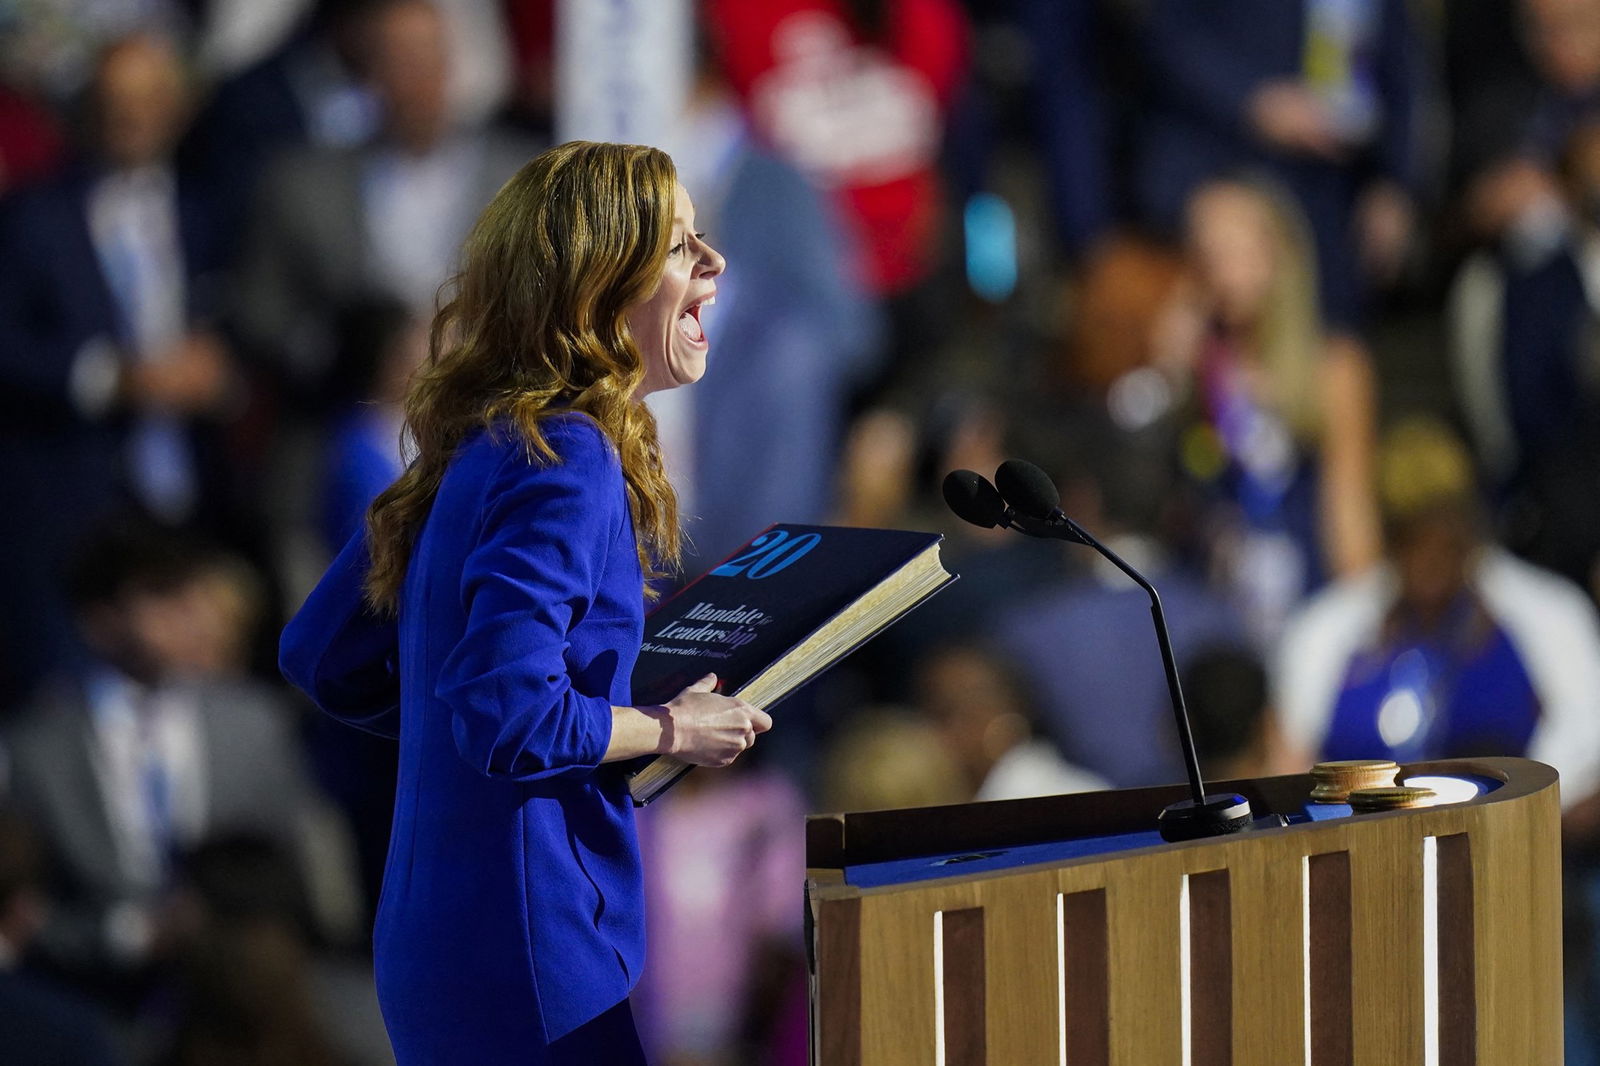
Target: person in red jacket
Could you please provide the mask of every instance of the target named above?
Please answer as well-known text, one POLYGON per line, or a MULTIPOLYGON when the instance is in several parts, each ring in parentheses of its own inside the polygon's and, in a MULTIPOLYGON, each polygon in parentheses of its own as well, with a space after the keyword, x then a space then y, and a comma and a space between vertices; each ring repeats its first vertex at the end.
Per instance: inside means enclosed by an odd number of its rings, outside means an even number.
POLYGON ((904 295, 932 273, 944 204, 937 167, 945 120, 968 67, 968 26, 956 0, 705 0, 705 26, 729 80, 747 106, 759 136, 838 199, 859 236, 858 275, 868 292, 885 299, 904 295))

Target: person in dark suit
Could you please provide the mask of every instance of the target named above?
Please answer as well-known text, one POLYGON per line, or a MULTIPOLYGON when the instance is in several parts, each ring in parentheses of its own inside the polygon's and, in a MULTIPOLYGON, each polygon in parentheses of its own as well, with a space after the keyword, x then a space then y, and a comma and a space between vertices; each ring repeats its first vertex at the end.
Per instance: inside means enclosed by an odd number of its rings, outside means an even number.
POLYGON ((277 564, 285 574, 313 573, 327 560, 313 549, 305 562, 295 556, 296 538, 315 528, 316 480, 304 472, 324 448, 331 416, 362 397, 350 393, 351 368, 339 361, 338 317, 346 307, 377 297, 397 299, 418 317, 431 318, 438 288, 450 275, 469 225, 501 185, 537 151, 528 141, 457 120, 450 106, 451 59, 446 18, 430 0, 374 0, 359 14, 366 77, 380 108, 377 134, 355 145, 312 145, 277 158, 260 178, 229 292, 239 344, 276 411, 265 448, 261 499, 278 551, 277 564))
POLYGON ((1259 167, 1292 190, 1315 233, 1322 309, 1332 325, 1345 330, 1359 325, 1367 286, 1393 277, 1410 235, 1414 196, 1423 176, 1416 128, 1422 103, 1420 51, 1402 0, 1155 0, 1149 7, 1144 35, 1150 100, 1142 123, 1135 180, 1145 221, 1174 231, 1185 204, 1198 185, 1226 171, 1259 167))
POLYGON ((1459 274, 1451 301, 1456 384, 1484 469, 1491 473, 1496 506, 1508 531, 1508 547, 1530 561, 1549 568, 1600 596, 1600 517, 1592 487, 1600 476, 1600 397, 1595 369, 1600 356, 1600 122, 1599 118, 1573 133, 1558 165, 1565 200, 1548 247, 1523 246, 1512 236, 1468 260, 1459 274))
POLYGON ((206 452, 197 436, 201 419, 220 410, 230 395, 230 356, 221 338, 206 326, 219 262, 204 201, 170 163, 186 106, 177 56, 169 42, 145 34, 111 44, 99 61, 90 96, 94 130, 87 151, 63 176, 0 202, 0 465, 0 584, 9 590, 0 607, 0 707, 17 698, 72 648, 72 623, 54 585, 67 551, 95 519, 129 499, 170 520, 193 519, 207 508, 206 452))
POLYGON ((281 47, 218 85, 182 145, 182 156, 205 183, 217 203, 219 223, 230 237, 242 231, 258 181, 283 153, 312 146, 331 148, 355 146, 369 140, 378 125, 379 105, 371 89, 361 81, 358 73, 366 0, 318 0, 304 21, 281 47))
POLYGON ((207 553, 193 542, 141 518, 116 519, 95 532, 72 568, 71 597, 92 660, 47 680, 0 734, 7 757, 10 799, 37 824, 55 859, 58 901, 38 940, 39 955, 55 970, 85 988, 134 996, 168 935, 165 899, 182 853, 213 834, 236 830, 263 833, 293 848, 304 838, 313 798, 287 709, 274 693, 248 681, 221 681, 181 675, 191 647, 204 639, 207 553))
POLYGON ((119 1066, 127 1061, 111 1039, 104 1017, 90 1004, 23 968, 23 961, 49 907, 45 891, 44 853, 33 827, 12 808, 0 808, 0 1043, 9 1066, 119 1066))
POLYGON ((457 123, 447 92, 452 71, 444 16, 430 0, 376 0, 362 16, 367 72, 380 112, 377 134, 354 145, 309 147, 278 159, 263 174, 234 283, 237 323, 248 352, 284 386, 293 407, 312 410, 358 397, 328 394, 343 370, 336 362, 336 317, 343 307, 378 294, 400 299, 418 314, 431 314, 437 288, 452 272, 458 247, 473 219, 505 180, 534 154, 532 146, 518 138, 457 123))
POLYGON ((669 752, 694 764, 727 765, 771 724, 763 711, 713 692, 709 675, 662 707, 633 707, 629 679, 642 636, 645 581, 679 556, 676 505, 644 396, 700 379, 710 350, 698 320, 725 262, 694 228, 694 209, 665 153, 643 147, 572 142, 543 153, 504 185, 469 235, 451 298, 434 321, 433 354, 408 391, 407 422, 419 452, 398 481, 385 492, 282 635, 281 667, 327 713, 400 740, 399 788, 391 847, 374 940, 380 1002, 400 1066, 453 1061, 489 1064, 642 1063, 627 997, 643 966, 642 878, 628 785, 612 762, 669 752))

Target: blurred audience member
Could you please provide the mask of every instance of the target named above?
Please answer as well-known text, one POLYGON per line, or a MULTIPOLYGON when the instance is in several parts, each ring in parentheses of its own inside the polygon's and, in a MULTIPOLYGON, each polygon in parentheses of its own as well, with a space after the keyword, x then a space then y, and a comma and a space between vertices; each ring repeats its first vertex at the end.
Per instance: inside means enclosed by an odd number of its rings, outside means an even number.
POLYGON ((725 771, 694 771, 675 788, 670 802, 651 806, 639 818, 640 842, 645 861, 649 940, 645 972, 633 995, 642 1037, 653 1060, 668 1066, 733 1066, 738 1063, 791 1061, 795 1056, 771 1045, 779 1017, 805 979, 796 894, 805 877, 804 802, 784 774, 755 764, 725 771))
POLYGON ((695 194, 696 217, 740 270, 718 280, 717 305, 704 316, 717 351, 699 388, 652 395, 682 510, 695 557, 706 564, 722 558, 772 521, 821 522, 834 505, 833 483, 845 408, 852 390, 871 372, 878 324, 874 310, 846 268, 846 240, 840 217, 791 165, 756 144, 734 100, 716 75, 703 70, 675 157, 681 182, 695 194), (759 456, 759 476, 751 476, 753 456, 759 456))
POLYGON ((0 402, 0 481, 11 495, 0 519, 0 582, 9 590, 0 624, 5 695, 15 696, 70 645, 70 626, 53 587, 65 550, 101 515, 125 496, 170 521, 203 515, 209 500, 199 420, 220 413, 229 396, 230 357, 220 337, 206 326, 218 260, 205 206, 170 161, 188 106, 178 57, 169 41, 145 34, 118 41, 102 53, 91 90, 92 131, 86 153, 62 176, 0 204, 0 402))
POLYGON ((967 71, 968 26, 956 0, 707 0, 703 16, 733 88, 745 102, 758 135, 820 187, 833 194, 852 223, 860 245, 854 268, 857 282, 888 303, 892 324, 889 371, 908 370, 940 341, 951 307, 928 283, 938 262, 947 213, 938 165, 946 117, 967 71))
POLYGON ((59 901, 39 940, 41 955, 57 969, 92 986, 125 991, 138 988, 142 969, 167 946, 172 929, 162 899, 179 852, 211 833, 236 828, 253 829, 298 844, 313 800, 287 712, 274 693, 247 681, 186 676, 195 664, 193 649, 212 622, 207 554, 192 543, 148 522, 129 519, 106 525, 93 537, 72 570, 71 596, 91 661, 44 684, 6 732, 11 791, 17 806, 34 818, 57 857, 59 901))
POLYGON ((0 808, 0 1043, 8 1066, 115 1066, 126 1060, 114 1045, 102 1018, 92 1006, 22 968, 30 947, 48 912, 44 853, 30 825, 13 810, 0 808))
POLYGON ((1134 176, 1147 218, 1162 228, 1175 228, 1196 188, 1214 175, 1244 166, 1265 168, 1292 191, 1314 232, 1320 302, 1332 326, 1343 331, 1359 325, 1368 284, 1393 281, 1411 240, 1414 195, 1422 180, 1423 140, 1417 129, 1423 102, 1422 45, 1410 26, 1406 0, 1223 0, 1198 6, 1190 0, 1155 0, 1149 5, 1145 39, 1150 106, 1144 117, 1140 160, 1134 176))
POLYGON ((219 206, 220 223, 231 238, 241 232, 258 181, 282 153, 309 146, 350 147, 366 142, 377 130, 379 102, 360 76, 363 15, 371 0, 318 0, 284 43, 217 85, 184 146, 185 159, 204 180, 219 206))
POLYGON ((176 900, 188 926, 177 950, 182 1009, 164 1066, 381 1066, 392 1062, 367 971, 362 986, 342 976, 333 979, 313 948, 311 917, 295 865, 289 855, 268 837, 238 834, 213 838, 186 856, 176 900))
POLYGON ((1463 267, 1452 296, 1451 316, 1457 393, 1471 426, 1480 461, 1492 477, 1508 547, 1599 594, 1596 567, 1600 560, 1600 518, 1593 488, 1600 476, 1600 120, 1577 129, 1564 152, 1560 168, 1567 222, 1559 243, 1538 263, 1525 263, 1503 253, 1482 252, 1463 267))
POLYGON ((1578 588, 1499 549, 1484 537, 1468 456, 1458 440, 1437 423, 1415 419, 1387 434, 1380 462, 1380 484, 1389 539, 1388 564, 1370 573, 1339 582, 1315 597, 1287 629, 1279 651, 1276 683, 1285 736, 1292 746, 1322 759, 1387 758, 1402 762, 1479 755, 1523 755, 1553 764, 1562 774, 1564 804, 1575 803, 1600 787, 1600 716, 1595 713, 1600 684, 1600 628, 1594 607, 1578 588))
POLYGON ((984 640, 995 615, 1059 581, 1068 573, 1059 544, 1027 538, 1005 528, 982 528, 957 521, 936 493, 944 475, 953 468, 975 470, 989 476, 1008 455, 1023 421, 999 399, 952 388, 917 423, 905 414, 884 407, 866 412, 856 420, 846 441, 841 472, 842 525, 948 531, 941 553, 949 569, 963 577, 869 643, 840 672, 859 676, 869 700, 906 700, 917 663, 932 648, 984 640))
POLYGON ((917 707, 938 726, 951 753, 962 769, 970 797, 979 800, 1002 800, 1097 790, 1107 787, 1104 780, 1067 762, 1051 742, 1035 735, 1032 719, 1034 704, 1019 674, 994 653, 975 646, 951 646, 931 652, 918 669, 913 686, 917 707))
MULTIPOLYGON (((856 656, 856 664, 868 663, 874 699, 904 699, 916 661, 932 648, 983 640, 995 613, 1066 576, 1067 568, 1058 545, 1020 536, 1013 529, 976 527, 957 520, 937 493, 945 474, 959 468, 989 476, 1008 457, 1028 419, 996 397, 952 386, 918 422, 890 408, 866 411, 850 428, 841 470, 843 525, 948 531, 942 552, 950 571, 964 576, 882 634, 856 656)), ((1049 416, 1067 421, 1076 413, 1052 406, 1049 416)))
POLYGON ((1545 80, 1546 91, 1534 116, 1530 132, 1533 145, 1554 159, 1579 124, 1600 119, 1600 4, 1593 0, 1523 0, 1532 54, 1545 80))
MULTIPOLYGON (((1518 135, 1521 116, 1506 109, 1514 105, 1526 106, 1533 71, 1526 28, 1526 0, 1460 0, 1431 12, 1432 18, 1419 20, 1419 27, 1425 31, 1433 21, 1438 28, 1439 80, 1445 93, 1442 102, 1456 117, 1473 128, 1449 131, 1458 146, 1462 135, 1478 134, 1495 137, 1503 147, 1505 137, 1518 135), (1498 97, 1502 106, 1482 111, 1476 104, 1498 97)), ((1483 157, 1470 151, 1451 162, 1453 170, 1463 163, 1482 163, 1483 157)))
POLYGON ((192 6, 184 0, 25 0, 0 10, 0 64, 48 99, 64 104, 77 98, 94 79, 99 56, 107 43, 140 32, 154 33, 177 40, 190 25, 192 6))
POLYGON ((261 575, 242 559, 228 552, 208 552, 195 579, 191 607, 198 619, 193 628, 194 635, 175 660, 176 672, 187 678, 242 679, 250 673, 254 648, 266 610, 266 587, 261 575))
POLYGON ((1501 244, 1503 251, 1529 269, 1550 253, 1563 237, 1563 214, 1556 162, 1575 130, 1600 117, 1600 0, 1521 0, 1519 13, 1522 44, 1532 67, 1531 85, 1519 77, 1478 78, 1462 99, 1456 149, 1468 179, 1464 203, 1467 220, 1477 236, 1501 244))
POLYGON ((397 299, 419 318, 431 321, 438 290, 454 270, 459 246, 471 222, 501 184, 535 153, 520 141, 457 120, 451 106, 452 64, 446 17, 430 0, 373 0, 361 13, 365 71, 381 106, 381 133, 358 147, 312 147, 284 156, 263 176, 235 283, 236 321, 243 344, 267 377, 280 406, 269 430, 260 495, 276 538, 276 564, 293 603, 321 571, 320 478, 311 475, 326 447, 327 419, 361 397, 350 391, 357 376, 339 363, 338 318, 344 309, 376 296, 397 299))
POLYGON ((1107 239, 1085 263, 1077 301, 1063 309, 1068 341, 1063 377, 1067 386, 1104 393, 1121 381, 1125 390, 1134 379, 1125 376, 1148 366, 1154 356, 1165 307, 1170 306, 1184 272, 1182 256, 1167 247, 1144 238, 1120 236, 1107 239))
POLYGON ((1114 215, 1113 149, 1108 118, 1114 102, 1107 90, 1108 69, 1101 61, 1110 40, 1106 24, 1112 20, 1114 6, 1093 0, 1018 0, 1015 17, 1032 60, 1031 118, 1040 136, 1040 148, 1049 181, 1050 206, 1059 256, 1071 261, 1081 261, 1109 234, 1114 215))
MULTIPOLYGON (((263 173, 285 152, 308 147, 349 148, 365 143, 378 131, 381 107, 378 96, 365 80, 373 14, 384 5, 381 0, 229 0, 211 3, 197 48, 200 63, 224 75, 186 147, 186 154, 204 173, 225 210, 230 236, 244 223, 251 197, 263 173)), ((439 11, 448 25, 449 77, 444 90, 452 121, 476 124, 489 116, 504 96, 510 81, 509 53, 498 5, 470 0, 440 0, 439 11)))
MULTIPOLYGON (((1148 596, 1121 572, 1087 548, 1060 546, 1077 566, 1076 575, 999 606, 986 622, 996 645, 1023 669, 1039 699, 1036 718, 1067 760, 1110 781, 1114 787, 1134 787, 1182 781, 1184 774, 1163 666, 1152 624, 1148 596)), ((1085 444, 1082 463, 1066 487, 1067 509, 1089 530, 1146 576, 1159 590, 1180 669, 1203 648, 1244 639, 1241 623, 1232 606, 1172 556, 1158 537, 1162 510, 1173 490, 1162 457, 1130 436, 1107 431, 1085 444)))
POLYGON ((478 0, 437 0, 448 27, 447 42, 450 48, 450 81, 448 87, 448 101, 453 120, 459 124, 471 126, 490 121, 506 101, 514 86, 514 51, 510 36, 509 8, 521 3, 537 3, 545 0, 514 0, 510 3, 478 0))
POLYGON ((381 135, 359 148, 312 148, 284 159, 265 177, 238 280, 239 323, 254 352, 287 381, 302 406, 344 402, 352 397, 328 395, 329 387, 344 371, 335 365, 334 320, 340 309, 378 292, 399 299, 420 315, 430 318, 437 290, 452 272, 459 246, 472 219, 499 186, 533 154, 526 145, 479 128, 458 124, 450 107, 451 55, 445 18, 429 0, 375 0, 365 18, 367 72, 381 107, 381 135))
POLYGON ((1380 549, 1376 507, 1370 487, 1377 405, 1374 373, 1363 349, 1342 339, 1329 340, 1320 323, 1309 237, 1293 204, 1269 186, 1246 180, 1223 180, 1202 185, 1188 207, 1188 239, 1194 283, 1166 315, 1159 358, 1192 395, 1195 420, 1181 443, 1185 467, 1210 491, 1214 566, 1262 642, 1275 634, 1287 611, 1326 574, 1352 575, 1375 563, 1380 549))
POLYGON ((952 804, 967 802, 971 796, 962 766, 950 752, 938 727, 922 716, 900 709, 880 706, 861 712, 832 736, 824 763, 820 795, 821 809, 831 811, 863 811, 952 804))
POLYGON ((1243 648, 1218 647, 1197 655, 1183 673, 1182 686, 1196 750, 1204 776, 1210 780, 1246 779, 1305 771, 1305 763, 1296 761, 1296 753, 1285 753, 1268 694, 1268 678, 1259 656, 1243 648))
POLYGON ((838 524, 863 528, 878 528, 906 520, 917 494, 916 471, 920 441, 918 423, 907 412, 889 407, 868 409, 852 421, 844 437, 839 462, 839 497, 834 519, 838 524))

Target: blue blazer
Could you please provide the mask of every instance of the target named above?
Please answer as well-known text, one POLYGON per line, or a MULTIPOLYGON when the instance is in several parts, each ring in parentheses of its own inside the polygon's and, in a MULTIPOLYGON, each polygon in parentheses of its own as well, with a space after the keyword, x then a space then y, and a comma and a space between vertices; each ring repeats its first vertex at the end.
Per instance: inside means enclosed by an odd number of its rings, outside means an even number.
POLYGON ((586 417, 565 414, 546 422, 546 436, 561 460, 552 466, 533 461, 511 431, 476 431, 458 449, 413 548, 396 621, 377 618, 362 605, 361 584, 369 562, 363 535, 352 538, 282 635, 281 664, 284 674, 329 714, 399 741, 398 795, 375 935, 378 996, 399 1064, 544 1062, 539 1049, 623 1000, 641 971, 643 953, 642 885, 631 803, 621 775, 598 768, 610 740, 611 706, 630 703, 630 677, 643 629, 642 578, 620 463, 609 439, 586 417))

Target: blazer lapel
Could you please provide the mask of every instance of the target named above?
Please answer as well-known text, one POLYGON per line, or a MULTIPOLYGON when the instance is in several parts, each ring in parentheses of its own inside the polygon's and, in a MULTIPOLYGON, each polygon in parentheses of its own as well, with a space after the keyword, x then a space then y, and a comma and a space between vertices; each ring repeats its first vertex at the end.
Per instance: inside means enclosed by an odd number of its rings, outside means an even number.
POLYGON ((56 795, 49 807, 59 812, 58 842, 73 858, 73 864, 104 890, 121 894, 132 881, 110 820, 102 767, 97 754, 97 735, 88 701, 80 686, 63 689, 60 702, 54 713, 56 725, 43 738, 50 764, 61 768, 43 784, 56 795))
POLYGON ((95 181, 95 174, 86 167, 79 167, 63 186, 64 202, 62 233, 63 262, 84 264, 83 276, 78 279, 80 287, 73 299, 89 302, 95 312, 93 318, 115 325, 112 332, 120 338, 128 335, 128 324, 106 278, 98 250, 94 242, 89 223, 90 197, 95 181))

